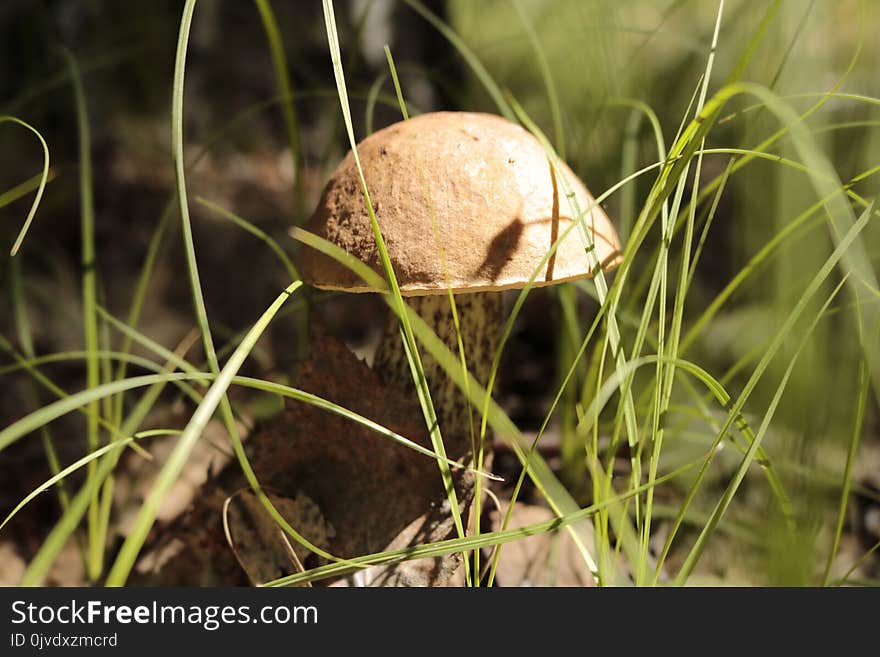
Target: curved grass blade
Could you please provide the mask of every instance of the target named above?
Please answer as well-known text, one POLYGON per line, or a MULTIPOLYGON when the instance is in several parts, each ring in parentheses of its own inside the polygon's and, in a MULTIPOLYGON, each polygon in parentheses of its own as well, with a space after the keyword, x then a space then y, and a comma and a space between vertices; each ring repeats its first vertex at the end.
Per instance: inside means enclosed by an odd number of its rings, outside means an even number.
POLYGON ((562 160, 566 160, 565 141, 561 108, 557 91, 550 66, 543 48, 533 25, 522 4, 522 0, 509 0, 514 7, 526 33, 544 83, 553 124, 555 148, 562 160))
POLYGON ((207 199, 197 196, 195 198, 196 202, 227 219, 247 232, 264 242, 277 257, 284 267, 291 280, 300 280, 301 277, 296 267, 278 243, 261 229, 238 215, 207 199))
POLYGON ((25 506, 31 501, 45 491, 57 483, 62 482, 64 478, 82 467, 92 461, 112 450, 121 448, 126 446, 135 440, 134 436, 126 439, 121 439, 103 446, 87 455, 81 458, 65 468, 60 470, 51 477, 37 487, 19 502, 0 524, 0 530, 25 506))
POLYGON ((49 178, 49 151, 47 143, 39 131, 28 123, 16 117, 7 115, 0 115, 0 124, 8 122, 11 122, 21 126, 32 132, 37 138, 40 143, 43 153, 43 168, 36 194, 24 223, 14 243, 10 250, 10 255, 15 256, 20 248, 31 224, 40 202, 47 182, 49 178))

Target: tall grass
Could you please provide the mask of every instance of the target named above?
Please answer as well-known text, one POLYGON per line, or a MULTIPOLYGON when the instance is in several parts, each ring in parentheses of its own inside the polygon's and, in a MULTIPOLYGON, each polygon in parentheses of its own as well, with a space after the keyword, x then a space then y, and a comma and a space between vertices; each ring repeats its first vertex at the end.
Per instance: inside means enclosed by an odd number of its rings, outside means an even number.
MULTIPOLYGON (((194 235, 186 181, 194 163, 245 119, 278 108, 296 167, 292 227, 304 218, 299 104, 316 96, 293 91, 284 32, 267 0, 256 1, 280 95, 237 115, 191 159, 185 159, 184 82, 196 0, 187 0, 182 14, 172 84, 172 197, 158 221, 124 322, 97 299, 102 279, 96 263, 86 76, 71 53, 65 55, 76 102, 70 121, 78 127, 83 262, 81 316, 85 348, 74 352, 36 354, 27 323, 27 305, 17 260, 9 283, 20 329, 1 345, 15 364, 0 369, 0 377, 27 376, 40 391, 39 407, 0 431, 0 452, 71 411, 85 415, 87 452, 63 464, 44 433, 50 476, 6 514, 0 530, 38 496, 83 469, 88 473, 79 489, 64 488, 58 521, 29 563, 22 583, 40 584, 71 537, 81 541, 87 579, 112 585, 125 585, 167 495, 212 416, 219 414, 238 464, 262 505, 286 534, 330 562, 266 584, 292 585, 346 574, 369 565, 474 551, 465 562, 469 585, 493 584, 506 553, 500 546, 525 537, 564 529, 598 585, 684 585, 712 580, 713 571, 726 583, 844 584, 877 546, 841 563, 841 539, 852 494, 866 494, 853 473, 863 444, 878 440, 870 431, 880 397, 880 296, 876 205, 880 94, 871 64, 880 52, 864 29, 880 16, 877 6, 860 1, 803 3, 693 2, 472 2, 449 0, 446 21, 416 0, 404 0, 412 15, 446 38, 467 74, 460 108, 490 110, 520 123, 540 140, 552 165, 571 163, 618 225, 625 242, 622 265, 613 273, 602 273, 584 217, 589 213, 562 190, 595 276, 552 293, 533 291, 533 281, 566 234, 561 235, 512 302, 486 387, 468 373, 466 353, 451 351, 403 301, 358 158, 352 97, 367 97, 367 126, 377 100, 401 107, 404 118, 419 111, 405 102, 411 73, 385 48, 389 67, 366 92, 349 88, 343 64, 348 35, 339 29, 332 0, 322 0, 333 78, 320 93, 354 152, 381 262, 381 275, 316 236, 295 228, 300 247, 321 249, 377 288, 400 323, 401 337, 432 444, 429 451, 373 421, 295 387, 237 375, 261 335, 300 286, 290 243, 280 243, 233 208, 199 197, 195 201, 265 244, 290 282, 263 314, 224 348, 217 348, 203 290, 194 235), (311 544, 271 505, 244 451, 228 391, 232 385, 268 392, 332 411, 436 460, 458 536, 433 544, 342 559, 311 544), (507 515, 495 531, 463 524, 443 440, 420 359, 430 353, 483 419, 478 436, 508 443, 520 462, 507 515), (506 347, 525 307, 537 297, 555 305, 558 374, 545 388, 550 404, 532 439, 510 419, 497 397, 506 347), (195 322, 206 362, 189 358, 190 339, 173 348, 155 343, 137 325, 176 209, 195 322), (150 439, 170 435, 176 443, 120 548, 111 550, 114 477, 122 452, 135 448, 148 459, 150 439), (177 387, 192 413, 183 430, 146 425, 168 384, 177 387), (556 519, 516 529, 508 528, 528 478, 556 519), (85 389, 69 395, 42 370, 52 362, 83 362, 85 389), (542 449, 552 428, 560 427, 562 467, 552 468, 542 449), (485 580, 481 577, 480 550, 495 548, 485 580), (380 94, 390 77, 396 98, 380 94), (129 365, 153 372, 129 377, 129 365)), ((37 191, 10 256, 31 246, 25 238, 50 178, 49 147, 40 132, 23 118, 3 117, 36 135, 44 152, 43 172, 0 194, 0 208, 37 191)), ((309 304, 297 303, 285 309, 305 319, 309 304)))

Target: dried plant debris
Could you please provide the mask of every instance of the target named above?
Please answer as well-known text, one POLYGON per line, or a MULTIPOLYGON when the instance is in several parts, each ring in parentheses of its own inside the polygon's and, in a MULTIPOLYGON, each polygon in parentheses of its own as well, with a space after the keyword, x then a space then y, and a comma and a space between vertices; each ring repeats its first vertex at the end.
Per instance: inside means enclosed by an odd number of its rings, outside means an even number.
MULTIPOLYGON (((302 571, 315 555, 309 548, 289 537, 270 515, 251 489, 246 489, 228 498, 223 508, 223 524, 229 546, 250 581, 254 585, 279 578, 294 571, 302 571)), ((335 530, 326 520, 317 504, 305 494, 298 494, 294 499, 268 493, 269 499, 285 520, 313 545, 325 551, 330 549, 330 539, 335 536, 335 530)))
MULTIPOLYGON (((456 535, 436 461, 342 417, 301 402, 288 400, 284 412, 254 431, 246 445, 248 456, 264 491, 287 522, 304 537, 336 557, 350 558, 394 547, 445 540, 456 535)), ((235 460, 207 482, 186 513, 160 530, 142 560, 134 583, 164 585, 249 585, 320 565, 324 561, 282 533, 250 489, 235 460)), ((340 342, 314 329, 309 358, 294 385, 371 419, 425 447, 431 448, 423 417, 413 391, 383 384, 377 375, 340 342)), ((413 566, 403 563, 371 571, 369 582, 375 585, 441 585, 451 581, 461 559, 454 555, 413 566)), ((456 473, 457 492, 465 517, 472 498, 473 476, 456 473)))
MULTIPOLYGON (((593 586, 595 581, 569 534, 563 530, 527 536, 503 546, 496 573, 496 585, 508 587, 545 586, 570 587, 593 586)), ((551 510, 543 506, 521 503, 516 503, 507 528, 512 529, 546 521, 556 517, 551 510)), ((500 530, 507 508, 507 502, 500 511, 494 511, 490 514, 493 530, 500 530)))
MULTIPOLYGON (((460 554, 453 554, 441 559, 433 558, 413 559, 389 566, 374 566, 367 568, 333 584, 335 586, 368 587, 405 587, 456 586, 464 584, 464 571, 460 554)), ((439 504, 434 504, 431 509, 414 520, 406 527, 386 546, 385 550, 398 550, 439 539, 431 537, 452 537, 455 530, 448 500, 444 500, 439 504)))

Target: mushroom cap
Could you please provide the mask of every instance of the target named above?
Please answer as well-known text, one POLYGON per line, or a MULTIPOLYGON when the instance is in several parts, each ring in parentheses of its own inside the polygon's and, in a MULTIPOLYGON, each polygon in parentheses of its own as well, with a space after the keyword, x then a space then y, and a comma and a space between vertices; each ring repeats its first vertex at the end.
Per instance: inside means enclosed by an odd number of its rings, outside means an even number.
MULTIPOLYGON (((393 124, 369 136, 357 146, 372 204, 402 293, 406 295, 442 294, 450 288, 456 293, 487 291, 524 287, 553 243, 574 221, 565 186, 558 183, 558 232, 554 235, 554 179, 550 162, 540 142, 523 128, 496 115, 464 112, 435 112, 393 124)), ((337 245, 381 273, 381 265, 354 157, 350 151, 334 172, 305 228, 337 245)), ((591 231, 599 263, 607 270, 620 262, 620 241, 611 223, 585 186, 563 162, 559 167, 582 212, 591 231)), ((314 249, 305 248, 298 261, 304 279, 315 287, 353 292, 376 292, 345 266, 314 249)), ((542 267, 533 284, 540 286, 593 275, 577 226, 572 228, 560 244, 553 258, 542 267)))

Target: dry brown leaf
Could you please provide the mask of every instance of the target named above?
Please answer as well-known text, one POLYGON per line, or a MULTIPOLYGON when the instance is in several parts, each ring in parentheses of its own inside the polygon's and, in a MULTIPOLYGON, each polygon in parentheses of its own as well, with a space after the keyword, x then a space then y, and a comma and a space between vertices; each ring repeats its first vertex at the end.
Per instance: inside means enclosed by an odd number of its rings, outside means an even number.
MULTIPOLYGON (((391 545, 432 542, 452 537, 455 530, 442 511, 446 499, 436 461, 398 444, 362 426, 303 402, 289 401, 283 414, 255 430, 246 444, 249 457, 264 490, 271 491, 292 516, 298 500, 306 497, 320 509, 322 521, 335 532, 326 532, 327 549, 332 555, 347 558, 380 551, 391 545)), ((227 499, 248 486, 235 460, 203 487, 189 511, 162 531, 138 566, 140 583, 171 585, 243 585, 272 573, 287 574, 297 571, 284 545, 257 519, 263 512, 255 498, 237 508, 239 528, 234 537, 239 559, 228 545, 222 526, 222 511, 227 499), (259 538, 268 542, 257 547, 251 539, 259 538), (250 534, 243 528, 250 522, 250 534)), ((384 385, 375 373, 338 341, 314 330, 309 360, 304 364, 295 385, 363 415, 430 449, 422 413, 411 392, 384 385)), ((457 557, 442 558, 422 576, 407 574, 404 564, 387 568, 381 576, 388 585, 442 584, 452 575, 457 557)), ((458 476, 459 497, 467 509, 473 477, 458 476)), ((314 554, 302 559, 306 568, 320 564, 314 554)), ((299 531, 297 516, 290 523, 299 531)))
MULTIPOLYGON (((564 531, 555 531, 528 536, 503 545, 496 575, 497 585, 508 587, 537 586, 575 587, 594 586, 594 580, 581 555, 568 533, 564 531)), ((541 506, 526 504, 517 502, 514 507, 508 529, 514 529, 556 518, 551 510, 541 506)), ((508 506, 506 502, 500 511, 493 511, 490 516, 494 530, 499 530, 508 506)))
MULTIPOLYGON (((227 499, 224 505, 224 527, 230 547, 252 584, 256 585, 279 578, 293 571, 303 571, 303 564, 312 556, 309 548, 288 537, 269 514, 251 490, 243 490, 227 499)), ((326 522, 319 507, 308 496, 301 494, 294 498, 283 497, 269 492, 268 496, 282 517, 308 541, 319 548, 328 551, 330 539, 336 534, 334 528, 326 522)))

